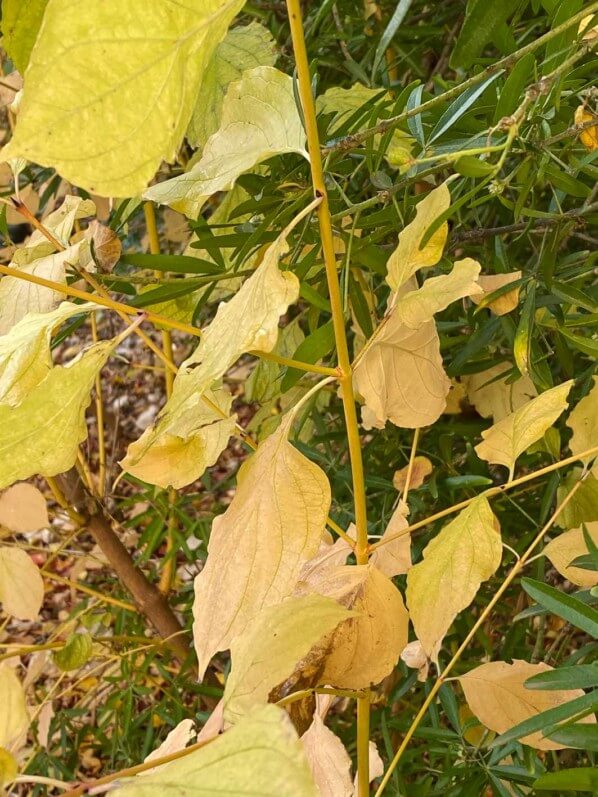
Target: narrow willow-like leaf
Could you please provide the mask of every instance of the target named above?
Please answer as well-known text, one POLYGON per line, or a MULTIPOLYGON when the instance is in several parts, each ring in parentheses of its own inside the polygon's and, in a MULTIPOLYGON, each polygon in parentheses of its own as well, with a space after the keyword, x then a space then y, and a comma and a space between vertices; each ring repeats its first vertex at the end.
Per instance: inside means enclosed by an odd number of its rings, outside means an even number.
POLYGON ((411 618, 416 634, 429 658, 436 659, 440 645, 456 616, 472 602, 482 582, 490 578, 498 568, 503 553, 499 525, 484 495, 476 499, 442 530, 424 549, 423 560, 412 567, 407 574, 407 601, 411 618))
MULTIPOLYGON (((501 734, 523 721, 533 717, 543 711, 561 706, 578 697, 584 697, 583 690, 531 690, 525 687, 525 681, 532 676, 553 669, 544 663, 532 664, 516 659, 512 664, 500 661, 486 663, 475 668, 459 678, 469 707, 482 724, 494 731, 501 734)), ((541 732, 535 732, 523 737, 522 742, 540 750, 561 750, 563 746, 544 737, 541 732)), ((586 717, 585 722, 595 722, 594 718, 586 717)))
POLYGON ((330 505, 330 487, 324 472, 295 449, 287 440, 290 422, 288 418, 276 432, 260 444, 256 452, 244 462, 239 472, 236 494, 227 511, 213 522, 206 564, 195 580, 194 623, 193 630, 201 678, 213 653, 229 647, 233 639, 242 633, 263 608, 277 604, 294 590, 303 566, 318 550, 330 505))
POLYGON ((67 0, 50 0, 25 76, 25 89, 14 137, 2 153, 4 159, 19 157, 56 169, 66 180, 102 196, 133 196, 145 188, 162 160, 172 160, 187 128, 208 62, 233 18, 243 6, 243 0, 190 0, 185 3, 173 3, 168 0, 87 0, 84 15, 79 4, 67 0))
POLYGON ((220 128, 211 137, 205 147, 200 161, 187 173, 151 187, 143 196, 158 203, 168 205, 195 219, 209 197, 217 192, 230 190, 239 176, 274 155, 295 152, 309 158, 305 149, 305 134, 295 101, 291 77, 272 67, 263 66, 247 70, 240 79, 230 85, 223 102, 220 128))
POLYGON ((512 477, 517 457, 524 452, 545 433, 567 406, 567 396, 574 382, 571 380, 546 391, 494 425, 482 433, 483 442, 474 447, 480 458, 492 463, 502 464, 509 469, 510 478, 512 477))
POLYGON ((212 794, 228 794, 237 797, 281 797, 319 797, 302 746, 292 725, 284 711, 274 706, 265 706, 255 711, 237 725, 207 745, 177 760, 161 766, 151 775, 131 779, 123 783, 113 792, 115 797, 153 797, 157 794, 183 795, 187 797, 205 797, 212 794))
POLYGON ((29 721, 24 690, 14 670, 7 664, 0 664, 0 705, 2 709, 0 713, 0 748, 6 748, 27 729, 29 721))
POLYGON ((256 706, 267 701, 268 695, 273 688, 291 675, 296 665, 322 637, 332 631, 341 622, 353 614, 334 600, 318 595, 308 595, 303 597, 289 597, 280 604, 263 609, 231 643, 231 671, 226 683, 224 695, 224 717, 227 722, 234 723, 256 706))
POLYGON ((0 602, 5 613, 23 620, 33 620, 37 619, 43 600, 44 590, 43 581, 38 568, 26 552, 18 548, 0 547, 0 602))

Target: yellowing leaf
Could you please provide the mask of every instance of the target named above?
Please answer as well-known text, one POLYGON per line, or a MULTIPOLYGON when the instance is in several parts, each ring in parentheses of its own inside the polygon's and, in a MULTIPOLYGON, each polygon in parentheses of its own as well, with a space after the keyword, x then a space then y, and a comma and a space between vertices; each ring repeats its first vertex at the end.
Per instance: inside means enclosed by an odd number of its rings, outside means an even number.
POLYGON ((589 150, 592 151, 598 149, 598 118, 581 104, 576 110, 574 116, 575 125, 579 125, 596 120, 596 123, 581 131, 579 135, 580 142, 589 150))
MULTIPOLYGON (((165 740, 153 751, 144 759, 144 763, 164 757, 184 749, 189 743, 196 733, 194 720, 190 719, 182 719, 168 734, 165 740)), ((160 766, 138 773, 145 777, 158 771, 160 766)))
POLYGON ((275 796, 294 797, 318 797, 302 746, 290 721, 282 709, 270 705, 259 708, 238 724, 205 746, 179 759, 159 767, 153 775, 129 779, 113 791, 114 797, 153 797, 161 793, 181 794, 185 797, 205 797, 212 794, 228 794, 237 797, 275 796))
POLYGON ((260 444, 256 452, 243 463, 239 472, 236 494, 226 512, 213 521, 206 564, 195 580, 194 636, 201 678, 210 659, 215 652, 228 648, 231 642, 264 607, 277 604, 293 592, 303 565, 318 551, 330 504, 330 487, 324 472, 295 449, 287 440, 290 422, 288 418, 276 432, 260 444))
POLYGON ((351 759, 341 740, 326 726, 320 715, 316 713, 308 730, 302 735, 301 740, 312 775, 321 797, 353 797, 353 785, 351 777, 351 759))
POLYGON ((10 748, 11 743, 17 739, 27 728, 29 723, 29 718, 26 706, 25 693, 13 669, 6 664, 0 664, 0 705, 2 709, 0 713, 0 748, 10 748))
MULTIPOLYGON (((525 687, 524 682, 533 675, 553 669, 544 663, 532 664, 516 659, 512 664, 500 661, 483 664, 463 675, 459 679, 469 706, 474 715, 488 728, 500 734, 543 711, 557 707, 584 694, 582 689, 566 690, 532 690, 525 687)), ((562 749, 566 746, 559 744, 543 737, 541 731, 522 738, 523 743, 541 750, 555 750, 562 749)), ((595 722, 595 717, 585 717, 581 722, 595 722)))
MULTIPOLYGON (((581 528, 565 531, 548 543, 544 548, 543 552, 562 576, 572 583, 585 588, 590 588, 598 584, 598 572, 570 565, 577 558, 588 554, 588 548, 585 542, 583 532, 581 528)), ((587 523, 586 528, 593 541, 598 545, 598 522, 587 523)))
MULTIPOLYGON (((574 432, 569 442, 569 447, 574 454, 579 454, 598 445, 598 376, 593 376, 593 386, 585 397, 581 399, 571 412, 565 424, 574 432)), ((597 455, 592 455, 584 461, 590 460, 597 455)))
POLYGON ((146 482, 165 488, 171 486, 177 489, 194 481, 202 475, 206 468, 214 464, 227 445, 235 426, 235 417, 229 417, 232 396, 222 388, 205 391, 204 396, 210 403, 200 402, 197 406, 175 418, 166 431, 158 435, 151 428, 147 429, 139 439, 129 445, 126 456, 119 464, 125 471, 146 482))
POLYGON ((14 756, 4 748, 0 747, 0 788, 2 788, 5 784, 10 783, 17 777, 18 769, 18 764, 14 756))
POLYGON ((450 207, 450 195, 447 185, 443 184, 429 192, 417 205, 415 219, 403 229, 399 236, 398 246, 390 256, 387 267, 388 271, 387 281, 393 291, 397 291, 418 269, 435 265, 441 258, 448 234, 448 225, 445 221, 434 233, 424 247, 420 248, 422 240, 427 231, 434 221, 450 207))
POLYGON ((492 576, 500 564, 502 552, 499 524, 484 496, 479 496, 440 532, 424 549, 422 561, 414 565, 407 574, 407 601, 411 618, 416 634, 428 656, 435 661, 443 639, 457 615, 472 602, 481 584, 492 576))
MULTIPOLYGON (((482 290, 480 295, 472 295, 473 302, 477 304, 488 295, 507 285, 520 279, 522 275, 521 271, 506 273, 507 274, 481 275, 478 279, 478 284, 482 290)), ((518 306, 520 286, 518 286, 488 303, 487 307, 493 311, 496 315, 501 316, 513 310, 518 306)))
POLYGON ((492 463, 502 464, 509 469, 509 479, 513 476, 515 463, 519 455, 524 452, 546 432, 567 406, 567 396, 573 383, 571 380, 546 391, 530 401, 482 433, 483 442, 474 448, 480 458, 492 463))
POLYGON ((67 470, 75 463, 79 443, 87 437, 85 410, 90 401, 90 393, 96 376, 112 351, 113 343, 109 341, 93 345, 80 357, 66 366, 55 366, 16 408, 6 404, 0 404, 0 489, 36 474, 52 476, 67 470))
POLYGON ((428 321, 415 330, 403 325, 398 315, 392 310, 376 333, 354 370, 354 385, 356 392, 364 398, 366 406, 361 414, 365 428, 383 428, 387 420, 402 428, 418 428, 433 424, 443 412, 450 387, 450 382, 444 371, 436 327, 433 320, 428 321))
MULTIPOLYGON (((407 572, 412 565, 411 552, 411 540, 409 532, 393 540, 374 550, 370 558, 370 562, 383 573, 390 578, 407 572)), ((389 537, 408 528, 407 516, 410 511, 404 501, 400 501, 393 514, 380 541, 384 541, 389 537)))
POLYGON ((22 482, 14 485, 0 494, 0 525, 4 526, 14 532, 19 533, 35 531, 49 527, 49 520, 46 501, 40 490, 36 486, 22 482))
POLYGON ((501 363, 484 371, 463 377, 467 398, 481 416, 485 418, 492 417, 496 423, 509 415, 537 396, 537 391, 531 379, 526 375, 518 378, 512 382, 508 378, 511 373, 511 369, 506 363, 501 363))
MULTIPOLYGON (((589 473, 581 482, 573 496, 563 507, 556 521, 557 525, 566 529, 579 527, 583 523, 598 521, 598 479, 593 473, 589 473)), ((559 505, 581 478, 582 472, 581 468, 574 468, 567 474, 557 492, 557 501, 559 505)))
POLYGON ((259 66, 273 66, 276 59, 276 49, 274 40, 269 30, 258 22, 253 22, 248 25, 231 29, 217 47, 206 70, 198 98, 187 133, 187 138, 191 145, 200 148, 204 146, 212 134, 217 131, 220 125, 222 106, 228 85, 240 78, 245 70, 259 66))
POLYGON ((94 310, 98 306, 91 303, 76 305, 69 302, 63 302, 53 311, 39 314, 30 312, 14 325, 7 334, 0 336, 0 402, 17 405, 48 373, 52 366, 50 339, 55 328, 73 315, 86 313, 94 310))
POLYGON ((477 281, 481 266, 478 262, 470 258, 455 262, 453 269, 449 274, 427 279, 421 288, 404 294, 397 299, 394 312, 398 315, 403 324, 412 329, 417 329, 424 323, 457 299, 482 293, 477 281))
POLYGON ((172 160, 188 126, 205 71, 214 50, 224 36, 230 23, 243 4, 243 0, 191 0, 183 4, 160 0, 87 0, 83 21, 80 7, 67 0, 50 0, 27 70, 24 93, 14 136, 1 155, 6 159, 20 156, 41 165, 54 167, 66 180, 102 196, 132 196, 144 190, 162 160, 172 160))
MULTIPOLYGON (((416 456, 414 459, 411 474, 409 489, 416 489, 421 486, 432 472, 433 468, 431 461, 426 456, 416 456)), ((406 486, 409 469, 409 465, 407 465, 396 471, 393 476, 393 486, 400 494, 404 491, 406 486)))
POLYGON ((48 0, 4 0, 2 7, 2 31, 4 39, 3 45, 18 70, 24 74, 39 30, 48 0))
POLYGON ((305 134, 295 101, 291 77, 272 67, 260 66, 246 71, 239 80, 229 86, 223 102, 220 128, 211 137, 205 147, 200 161, 187 173, 154 186, 144 193, 145 197, 161 204, 166 204, 193 218, 197 217, 206 200, 216 192, 230 190, 240 175, 275 155, 296 152, 308 158, 305 148, 305 134))
POLYGON ((92 245, 94 261, 96 262, 100 270, 105 273, 110 273, 118 261, 121 255, 122 247, 120 240, 116 232, 109 228, 101 224, 97 220, 93 220, 86 229, 84 234, 87 239, 91 241, 92 245))
POLYGON ((224 717, 227 722, 234 723, 256 706, 267 702, 270 691, 292 674, 295 667, 318 641, 353 614, 332 599, 317 595, 307 595, 303 597, 288 598, 279 604, 262 609, 243 631, 234 638, 231 644, 231 671, 226 683, 224 695, 224 717))
POLYGON ((341 688, 358 689, 365 688, 378 683, 391 673, 407 641, 408 617, 401 595, 390 579, 371 564, 358 566, 343 566, 317 571, 299 587, 302 592, 313 592, 328 596, 356 612, 356 616, 341 623, 322 647, 320 654, 324 659, 318 677, 318 682, 341 688))
POLYGON ((26 552, 18 548, 0 547, 0 602, 5 613, 23 620, 36 620, 43 601, 44 590, 43 581, 38 568, 33 562, 26 552))

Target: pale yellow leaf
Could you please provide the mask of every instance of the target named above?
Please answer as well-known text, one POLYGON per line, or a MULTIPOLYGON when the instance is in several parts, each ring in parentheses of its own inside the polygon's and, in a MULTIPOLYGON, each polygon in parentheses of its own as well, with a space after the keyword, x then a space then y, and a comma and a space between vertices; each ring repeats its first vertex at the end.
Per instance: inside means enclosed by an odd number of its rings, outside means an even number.
MULTIPOLYGON (((411 552, 411 540, 409 532, 391 541, 374 550, 369 561, 389 578, 406 573, 412 565, 411 552)), ((384 542, 387 538, 408 528, 408 522, 407 517, 409 510, 407 506, 402 500, 397 506, 379 542, 384 542)))
MULTIPOLYGON (((417 456, 414 459, 411 474, 409 489, 417 489, 423 484, 428 476, 432 474, 433 468, 431 461, 425 456, 417 456)), ((396 471, 393 476, 393 486, 400 494, 404 491, 406 486, 409 469, 409 465, 407 465, 396 471)))
POLYGON ((228 87, 232 82, 240 78, 245 70, 259 66, 273 66, 276 59, 276 46, 271 33, 267 28, 255 21, 249 24, 231 29, 217 47, 204 74, 202 86, 187 132, 186 137, 192 146, 201 148, 205 145, 211 135, 217 131, 220 125, 223 101, 228 87))
POLYGON ((392 310, 371 340, 365 352, 358 362, 354 371, 354 385, 356 392, 362 396, 366 405, 361 414, 365 428, 383 428, 387 420, 402 428, 419 428, 433 424, 441 415, 445 407, 450 382, 444 371, 436 327, 433 320, 429 320, 415 331, 402 324, 398 315, 392 310))
POLYGON ((44 590, 43 581, 39 570, 27 553, 19 548, 5 547, 0 547, 0 600, 4 613, 25 620, 36 620, 43 601, 44 590))
MULTIPOLYGON (((12 276, 4 276, 0 281, 0 335, 4 335, 10 331, 12 327, 29 313, 46 313, 54 309, 63 297, 61 292, 12 276)), ((38 258, 23 266, 16 266, 14 262, 10 264, 24 273, 65 285, 67 265, 73 265, 84 271, 92 262, 89 241, 84 239, 63 251, 38 258)))
POLYGON ((251 622, 231 642, 231 669, 224 692, 224 719, 230 723, 235 723, 259 704, 267 702, 270 691, 293 673, 295 667, 318 641, 353 614, 332 599, 318 595, 308 595, 301 597, 291 597, 274 606, 263 608, 251 622))
POLYGON ((84 17, 70 0, 51 0, 26 72, 24 94, 13 139, 2 153, 4 159, 20 156, 39 164, 55 168, 67 181, 103 196, 133 196, 144 189, 163 160, 172 160, 187 128, 209 60, 244 0, 189 0, 185 3, 173 3, 168 0, 86 0, 84 17))
MULTIPOLYGON (((546 545, 543 552, 562 576, 575 585, 586 588, 590 588, 598 584, 598 572, 579 567, 571 566, 572 562, 579 557, 588 555, 588 550, 581 527, 563 532, 546 545)), ((598 545, 598 522, 591 522, 586 524, 587 531, 594 542, 598 545)))
POLYGON ((16 533, 30 532, 49 527, 49 519, 45 497, 37 487, 25 482, 21 482, 12 486, 0 494, 0 524, 16 533))
MULTIPOLYGON (((334 567, 346 564, 346 560, 352 551, 351 547, 344 539, 339 537, 334 543, 326 542, 321 542, 319 549, 314 557, 310 558, 303 567, 300 574, 300 581, 308 581, 313 578, 315 573, 324 570, 334 567)), ((349 536, 353 537, 350 527, 347 531, 349 536)), ((350 525, 354 528, 354 524, 350 525)))
MULTIPOLYGON (((527 679, 537 674, 554 669, 543 663, 531 664, 521 660, 514 660, 512 664, 500 661, 483 664, 459 677, 469 708, 484 726, 500 734, 543 711, 558 707, 571 700, 585 695, 582 689, 564 690, 537 690, 527 689, 524 684, 527 679)), ((521 738, 523 743, 541 750, 559 750, 567 746, 545 739, 540 731, 521 738)), ((597 722, 593 716, 587 716, 580 722, 592 723, 597 722)))
POLYGON ((403 229, 399 236, 398 246, 390 256, 387 266, 387 281, 393 291, 397 291, 418 269, 435 265, 441 258, 448 234, 448 225, 446 221, 436 230, 424 247, 420 248, 422 240, 428 229, 437 218, 450 207, 450 195, 448 186, 444 183, 430 191, 417 205, 415 219, 403 229))
POLYGON ((509 478, 512 478, 517 458, 539 439, 561 414, 567 406, 567 396, 574 382, 571 380, 546 391, 530 401, 482 433, 483 442, 476 446, 475 450, 479 457, 489 462, 503 465, 509 469, 509 478))
POLYGON ((202 475, 206 468, 214 464, 227 445, 235 426, 235 418, 229 416, 232 397, 223 387, 212 390, 205 390, 204 398, 211 403, 199 402, 197 407, 182 413, 169 424, 168 430, 156 435, 152 428, 147 429, 139 439, 129 445, 125 458, 119 463, 125 471, 146 482, 165 488, 171 486, 177 489, 194 481, 202 475))
POLYGON ((480 266, 478 262, 470 258, 455 262, 453 268, 449 274, 426 279, 421 288, 407 293, 397 298, 394 311, 404 325, 412 329, 417 329, 424 323, 430 320, 436 314, 458 299, 481 294, 481 289, 477 282, 480 266))
MULTIPOLYGON (((568 446, 574 454, 579 454, 594 447, 598 446, 598 376, 593 376, 593 385, 585 397, 580 400, 570 413, 566 423, 573 433, 568 446)), ((594 458, 596 454, 586 458, 586 462, 594 458)))
POLYGON ((318 679, 320 684, 330 684, 339 688, 362 689, 378 683, 391 673, 407 641, 408 617, 401 595, 390 579, 371 564, 358 566, 343 566, 317 571, 299 587, 302 593, 310 592, 328 596, 356 612, 357 616, 343 622, 323 645, 319 655, 324 657, 318 679))
POLYGON ((177 760, 162 766, 151 776, 124 781, 113 793, 115 797, 154 797, 158 794, 180 794, 186 797, 204 797, 208 795, 225 794, 238 797, 319 797, 302 746, 286 713, 276 706, 268 705, 256 710, 238 724, 207 745, 177 760))
POLYGON ((195 581, 194 622, 193 630, 201 678, 210 659, 215 652, 228 648, 231 642, 264 607, 275 605, 293 592, 304 564, 318 551, 330 505, 330 487, 324 472, 288 442, 289 420, 286 420, 274 434, 261 443, 256 452, 244 462, 239 472, 236 494, 226 512, 213 521, 206 564, 195 581))
POLYGON ((145 198, 167 205, 191 217, 196 218, 207 199, 216 192, 230 190, 240 175, 275 155, 294 152, 309 158, 305 149, 305 134, 295 101, 292 78, 271 66, 258 66, 243 73, 240 79, 230 84, 223 102, 220 128, 209 139, 197 164, 188 172, 152 187, 143 194, 145 198))
MULTIPOLYGON (((473 302, 477 304, 488 295, 503 287, 504 286, 521 279, 522 274, 521 270, 507 273, 490 275, 480 275, 478 279, 478 283, 481 289, 481 294, 476 295, 472 295, 473 302)), ((511 290, 505 293, 488 303, 487 307, 499 316, 504 315, 517 307, 519 300, 520 286, 516 286, 511 290)))
POLYGON ((18 406, 14 408, 7 404, 0 404, 0 489, 36 474, 51 476, 67 471, 75 462, 79 444, 87 437, 87 427, 85 421, 85 411, 91 399, 90 393, 97 374, 105 363, 114 346, 112 340, 93 345, 78 358, 66 366, 56 366, 48 374, 27 396, 18 406))
POLYGON ((477 498, 431 540, 423 551, 423 560, 412 567, 407 574, 407 601, 410 615, 416 634, 429 658, 436 660, 443 639, 457 615, 472 602, 482 582, 490 578, 496 572, 501 560, 502 548, 499 524, 491 510, 487 499, 482 495, 477 498))
POLYGON ((406 645, 399 658, 410 668, 418 670, 418 681, 423 682, 427 679, 429 671, 430 661, 423 647, 422 643, 418 640, 415 640, 406 645))
POLYGON ((468 400, 482 417, 487 418, 492 417, 496 423, 509 415, 537 396, 537 391, 531 379, 526 375, 519 377, 514 381, 509 380, 512 370, 507 363, 501 363, 484 371, 470 375, 464 375, 463 380, 468 400))
POLYGON ((565 477, 557 491, 557 503, 559 506, 575 486, 576 492, 563 507, 556 520, 556 524, 565 529, 576 528, 583 523, 598 521, 598 479, 594 473, 586 474, 580 485, 578 485, 582 475, 582 468, 573 468, 565 477))
POLYGON ((0 748, 10 748, 11 743, 17 739, 27 728, 29 723, 29 718, 26 705, 25 693, 13 669, 6 664, 0 664, 0 748))
POLYGON ((351 797, 353 793, 353 785, 351 777, 351 759, 341 740, 325 725, 323 720, 317 712, 310 726, 301 738, 303 746, 312 775, 321 797, 351 797))
POLYGON ((55 310, 45 313, 29 313, 14 325, 7 334, 0 336, 0 402, 16 405, 47 375, 52 366, 50 342, 53 331, 63 322, 74 315, 87 313, 97 309, 97 305, 90 303, 76 305, 69 302, 63 302, 55 310))
MULTIPOLYGON (((184 749, 196 734, 195 723, 193 719, 186 718, 179 722, 168 734, 164 741, 153 751, 145 757, 144 763, 165 757, 171 754, 184 749)), ((160 770, 159 766, 143 771, 139 774, 145 777, 155 773, 160 770)))

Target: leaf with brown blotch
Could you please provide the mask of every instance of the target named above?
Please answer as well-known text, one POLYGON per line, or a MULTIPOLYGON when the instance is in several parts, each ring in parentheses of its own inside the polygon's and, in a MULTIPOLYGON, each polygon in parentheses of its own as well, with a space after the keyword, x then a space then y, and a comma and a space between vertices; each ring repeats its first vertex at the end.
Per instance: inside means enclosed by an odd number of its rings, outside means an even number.
MULTIPOLYGON (((431 475, 433 468, 431 461, 425 456, 418 456, 414 458, 411 474, 409 487, 410 491, 419 488, 425 481, 428 476, 431 475)), ((406 486, 409 469, 409 465, 407 465, 396 471, 393 476, 393 486, 400 494, 404 491, 406 486)))
MULTIPOLYGON (((598 584, 598 572, 575 566, 571 564, 577 558, 588 554, 588 548, 585 541, 582 528, 571 529, 562 533, 547 543, 542 552, 562 576, 572 583, 585 588, 590 588, 598 584)), ((598 546, 598 522, 589 522, 585 526, 591 538, 598 546)))
POLYGON ((441 258, 448 234, 448 225, 446 221, 441 224, 424 247, 420 248, 422 240, 432 223, 450 207, 450 192, 445 182, 428 193, 417 205, 415 219, 403 229, 399 236, 398 246, 390 256, 387 266, 387 281, 393 291, 397 291, 418 269, 435 265, 441 258))
POLYGON ((267 702, 270 691, 289 677, 297 665, 317 642, 353 614, 334 600, 320 595, 311 594, 301 597, 289 597, 279 604, 262 609, 231 642, 231 670, 224 690, 224 719, 232 724, 237 722, 257 705, 267 702))
MULTIPOLYGON (((472 299, 475 304, 478 304, 488 295, 511 283, 521 279, 522 271, 515 271, 504 274, 482 275, 478 276, 478 283, 481 289, 480 294, 472 295, 472 299)), ((487 307, 498 316, 502 316, 516 308, 519 302, 520 286, 516 286, 511 290, 501 295, 487 304, 487 307)))
MULTIPOLYGON (((525 688, 525 680, 537 674, 554 669, 544 663, 532 664, 519 660, 514 660, 512 664, 500 661, 483 664, 461 676, 459 680, 470 709, 483 725, 500 734, 543 711, 557 707, 584 694, 582 689, 564 690, 534 690, 525 688)), ((567 746, 552 741, 544 737, 540 731, 521 738, 523 743, 540 750, 559 750, 567 746)), ((593 716, 582 718, 581 722, 590 723, 597 722, 593 716)))
POLYGON ((3 526, 16 533, 32 532, 49 527, 49 520, 46 499, 39 489, 33 485, 25 482, 19 482, 0 494, 0 526, 3 526))
POLYGON ((517 458, 539 439, 561 414, 567 406, 567 396, 573 384, 573 379, 546 391, 530 401, 482 433, 483 442, 476 446, 475 450, 479 457, 489 462, 503 465, 509 469, 509 479, 512 479, 517 458))
POLYGON ((319 791, 320 797, 353 797, 353 784, 351 776, 351 759, 341 740, 327 727, 319 714, 315 712, 312 723, 306 732, 302 735, 301 740, 315 783, 319 791))
POLYGON ((293 592, 304 564, 318 552, 330 505, 330 487, 327 477, 320 468, 301 454, 287 439, 292 418, 288 416, 274 434, 267 438, 239 469, 236 493, 228 509, 213 521, 206 564, 195 580, 194 622, 193 629, 201 679, 212 654, 229 647, 231 642, 264 607, 277 604, 293 592))
POLYGON ((482 417, 487 418, 492 417, 496 423, 515 411, 538 395, 532 380, 526 375, 521 376, 513 381, 509 379, 512 370, 507 363, 501 363, 484 371, 469 375, 464 375, 463 380, 468 400, 482 417))
POLYGON ((91 241, 94 259, 101 271, 105 273, 111 273, 114 267, 118 262, 121 256, 122 246, 119 237, 113 230, 106 226, 101 224, 97 220, 93 220, 89 225, 85 232, 85 237, 91 241))
POLYGON ((429 658, 436 660, 443 639, 457 615, 472 602, 481 584, 492 576, 500 564, 502 553, 502 546, 499 525, 484 495, 478 497, 439 533, 423 550, 423 560, 412 567, 407 574, 407 602, 411 619, 417 636, 429 658))
MULTIPOLYGON (((411 552, 411 537, 408 532, 375 549, 371 554, 370 562, 389 578, 406 573, 412 565, 411 552)), ((408 528, 409 524, 407 518, 409 510, 405 502, 400 500, 379 542, 385 542, 386 538, 408 528)))

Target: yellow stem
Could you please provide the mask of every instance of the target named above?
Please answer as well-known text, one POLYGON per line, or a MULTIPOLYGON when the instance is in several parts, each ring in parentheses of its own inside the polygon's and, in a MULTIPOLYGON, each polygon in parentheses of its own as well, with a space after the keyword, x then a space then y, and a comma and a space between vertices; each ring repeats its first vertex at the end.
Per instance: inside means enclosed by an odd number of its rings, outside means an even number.
POLYGON ((481 614, 467 635, 450 661, 436 680, 430 692, 412 723, 385 774, 376 792, 375 797, 381 796, 406 747, 441 687, 467 647, 485 621, 508 587, 527 563, 533 551, 551 527, 562 510, 572 498, 580 487, 583 480, 579 480, 555 510, 551 517, 536 536, 519 560, 517 560, 503 582, 481 614))
MULTIPOLYGON (((352 380, 352 371, 345 328, 345 322, 333 238, 333 228, 324 176, 315 108, 311 87, 311 79, 301 14, 300 0, 287 0, 290 27, 297 72, 299 94, 304 117, 310 161, 312 182, 315 194, 321 201, 317 209, 322 246, 340 374, 340 380, 352 475, 357 537, 355 551, 357 564, 368 564, 368 536, 365 485, 361 452, 361 447, 352 380)), ((358 699, 357 722, 357 746, 358 796, 365 797, 369 794, 369 696, 358 699)))
POLYGON ((131 612, 138 612, 137 607, 129 603, 109 596, 99 592, 81 583, 70 580, 52 572, 44 571, 42 576, 48 579, 65 585, 96 598, 98 601, 106 603, 131 612))
MULTIPOLYGON (((95 380, 95 402, 98 443, 98 493, 101 498, 105 495, 106 483, 106 470, 107 466, 104 421, 104 411, 102 395, 102 385, 100 373, 98 373, 95 380)), ((92 336, 94 343, 98 343, 98 337, 97 322, 95 312, 90 315, 92 336)))
POLYGON ((402 498, 405 503, 407 500, 411 482, 413 469, 420 433, 420 428, 415 428, 414 435, 410 455, 404 490, 402 498))

